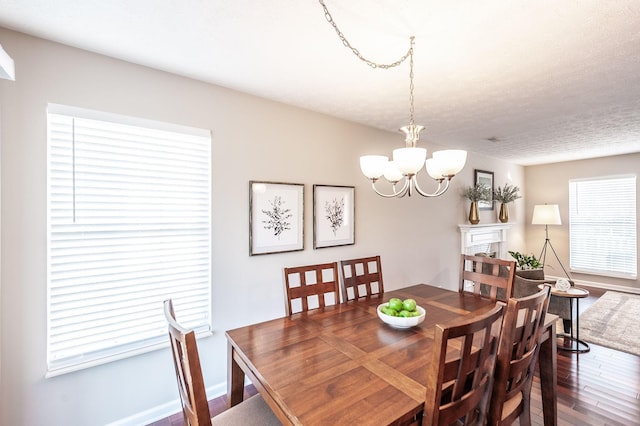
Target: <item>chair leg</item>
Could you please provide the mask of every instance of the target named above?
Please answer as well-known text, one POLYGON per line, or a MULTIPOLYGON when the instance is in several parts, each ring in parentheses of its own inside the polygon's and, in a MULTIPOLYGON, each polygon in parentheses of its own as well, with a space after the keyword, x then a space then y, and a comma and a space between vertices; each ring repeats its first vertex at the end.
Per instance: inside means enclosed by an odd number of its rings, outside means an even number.
POLYGON ((570 334, 572 325, 570 319, 563 319, 563 325, 564 333, 566 334, 570 334))
POLYGON ((531 394, 530 389, 527 391, 523 391, 522 411, 519 417, 519 422, 520 426, 531 426, 531 421, 530 402, 531 394))

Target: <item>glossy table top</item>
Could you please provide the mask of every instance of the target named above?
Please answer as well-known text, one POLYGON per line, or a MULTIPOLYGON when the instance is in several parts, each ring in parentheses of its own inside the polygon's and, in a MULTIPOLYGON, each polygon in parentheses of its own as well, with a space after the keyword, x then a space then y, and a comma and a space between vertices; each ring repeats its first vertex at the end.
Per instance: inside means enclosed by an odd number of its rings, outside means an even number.
POLYGON ((231 406, 241 401, 244 373, 248 375, 265 400, 284 424, 324 425, 356 423, 360 425, 403 424, 422 411, 426 392, 427 368, 433 348, 434 324, 452 321, 490 309, 494 303, 470 294, 463 294, 425 285, 418 285, 384 293, 384 295, 310 311, 233 330, 227 332, 229 347, 229 402, 231 406), (377 318, 376 306, 392 297, 413 298, 426 310, 426 317, 423 323, 409 329, 394 329, 377 318))
MULTIPOLYGON (((565 290, 561 290, 552 285, 548 285, 551 290, 551 294, 558 297, 571 298, 584 298, 589 296, 589 290, 582 288, 573 286, 565 290)), ((542 289, 546 285, 539 285, 538 288, 542 289)))

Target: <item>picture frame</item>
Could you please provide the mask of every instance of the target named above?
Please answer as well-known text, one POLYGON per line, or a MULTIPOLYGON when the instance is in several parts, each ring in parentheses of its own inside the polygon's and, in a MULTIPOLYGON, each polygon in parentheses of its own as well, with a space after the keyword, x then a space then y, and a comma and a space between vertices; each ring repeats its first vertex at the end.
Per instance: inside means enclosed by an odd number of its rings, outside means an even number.
POLYGON ((491 192, 490 201, 478 201, 478 210, 493 210, 494 208, 493 198, 494 186, 494 172, 482 170, 474 169, 474 177, 475 185, 482 183, 489 187, 491 192))
POLYGON ((304 250, 304 184, 261 181, 249 181, 249 208, 250 212, 249 223, 249 236, 250 256, 304 250))
POLYGON ((355 186, 350 186, 313 185, 313 221, 314 249, 350 245, 355 244, 355 186))

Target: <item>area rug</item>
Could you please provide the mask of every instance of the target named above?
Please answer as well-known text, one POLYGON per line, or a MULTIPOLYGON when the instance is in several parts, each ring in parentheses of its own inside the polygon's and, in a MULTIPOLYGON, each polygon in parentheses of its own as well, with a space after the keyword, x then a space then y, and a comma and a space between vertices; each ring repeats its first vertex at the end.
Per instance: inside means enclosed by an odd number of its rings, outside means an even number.
POLYGON ((592 343, 626 352, 640 356, 640 295, 608 291, 583 312, 579 317, 580 339, 592 343))

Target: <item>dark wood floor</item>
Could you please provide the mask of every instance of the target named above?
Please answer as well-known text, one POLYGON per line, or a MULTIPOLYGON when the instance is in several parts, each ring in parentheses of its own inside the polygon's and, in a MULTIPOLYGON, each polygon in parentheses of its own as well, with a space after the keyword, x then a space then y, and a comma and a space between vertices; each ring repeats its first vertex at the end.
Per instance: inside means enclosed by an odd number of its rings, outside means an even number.
MULTIPOLYGON (((558 425, 620 425, 627 426, 640 425, 640 357, 590 343, 589 353, 576 354, 558 350, 558 425)), ((535 377, 532 394, 532 424, 543 425, 539 378, 535 377)), ((606 291, 589 288, 590 296, 580 301, 579 306, 581 313, 606 291)))
MULTIPOLYGON (((589 344, 591 349, 588 353, 576 354, 558 350, 558 422, 560 426, 573 425, 606 426, 640 426, 640 357, 593 344, 589 344)), ((532 399, 532 425, 543 425, 540 384, 537 376, 533 384, 532 399)), ((178 413, 168 418, 152 423, 151 426, 183 426, 182 414, 178 413)), ((591 294, 580 302, 580 311, 583 311, 605 292, 598 289, 589 289, 591 294)), ((222 396, 209 402, 212 417, 226 408, 226 396, 222 396)), ((256 393, 255 388, 249 386, 245 391, 248 396, 256 393)))

